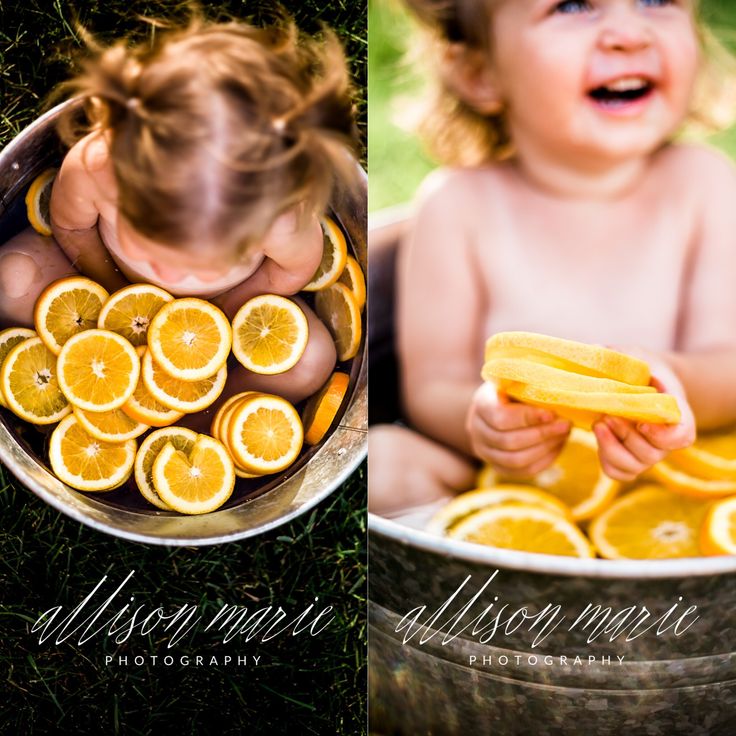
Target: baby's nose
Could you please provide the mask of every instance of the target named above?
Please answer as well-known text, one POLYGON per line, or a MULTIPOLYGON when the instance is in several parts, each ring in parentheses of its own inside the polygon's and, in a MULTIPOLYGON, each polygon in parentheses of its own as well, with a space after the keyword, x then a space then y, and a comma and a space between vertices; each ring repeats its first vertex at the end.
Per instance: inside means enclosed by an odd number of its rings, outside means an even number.
POLYGON ((635 8, 625 7, 626 4, 620 4, 606 12, 602 22, 599 37, 599 46, 608 51, 622 51, 626 52, 637 51, 648 47, 652 41, 651 30, 648 19, 644 18, 635 8))

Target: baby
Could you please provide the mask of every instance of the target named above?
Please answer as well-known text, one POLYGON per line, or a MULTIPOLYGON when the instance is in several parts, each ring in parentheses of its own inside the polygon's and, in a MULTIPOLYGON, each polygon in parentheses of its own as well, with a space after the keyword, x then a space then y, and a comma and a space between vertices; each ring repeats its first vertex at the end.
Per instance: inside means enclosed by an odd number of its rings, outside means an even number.
MULTIPOLYGON (((0 323, 33 325, 33 306, 40 292, 55 278, 80 272, 113 291, 133 281, 157 284, 177 296, 196 296, 212 300, 231 317, 246 300, 261 293, 294 294, 309 282, 321 260, 323 238, 319 221, 339 175, 351 182, 356 163, 349 154, 354 128, 347 67, 339 42, 328 32, 324 43, 302 38, 290 23, 264 30, 236 22, 211 24, 195 18, 187 28, 156 33, 156 42, 131 48, 124 40, 104 49, 91 42, 92 57, 86 61, 81 74, 64 86, 82 100, 84 116, 80 121, 79 107, 66 110, 59 128, 63 140, 70 145, 53 186, 50 205, 53 238, 44 238, 28 229, 0 247, 0 323)), ((336 363, 334 344, 321 320, 300 300, 308 319, 310 341, 300 362, 288 373, 269 377, 232 372, 228 394, 246 388, 273 391, 297 402, 323 385, 336 363)))
POLYGON ((436 154, 454 166, 434 172, 422 186, 412 223, 399 255, 397 330, 405 413, 418 433, 398 426, 372 428, 370 443, 370 508, 388 514, 473 487, 477 459, 491 464, 506 476, 530 476, 551 465, 564 445, 571 425, 550 411, 511 401, 479 378, 485 340, 500 330, 524 330, 609 346, 640 355, 650 363, 656 387, 676 396, 683 415, 679 425, 648 425, 608 416, 594 424, 602 468, 613 479, 632 480, 671 451, 693 443, 696 427, 712 428, 736 421, 736 177, 730 162, 708 148, 670 142, 690 113, 697 78, 704 62, 692 0, 449 0, 410 0, 409 4, 434 33, 439 49, 441 88, 431 125, 436 154))

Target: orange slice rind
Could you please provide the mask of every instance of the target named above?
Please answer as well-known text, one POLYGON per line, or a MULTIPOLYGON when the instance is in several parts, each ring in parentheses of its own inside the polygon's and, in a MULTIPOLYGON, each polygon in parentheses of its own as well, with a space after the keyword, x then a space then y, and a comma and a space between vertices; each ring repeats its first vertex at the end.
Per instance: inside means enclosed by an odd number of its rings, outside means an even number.
POLYGON ((357 353, 360 346, 362 334, 361 312, 353 292, 343 283, 338 282, 317 292, 315 296, 315 308, 318 315, 327 327, 336 345, 338 360, 343 361, 353 358, 357 353))
POLYGON ((678 469, 667 460, 657 463, 649 469, 648 475, 674 493, 696 499, 711 499, 736 494, 736 480, 720 480, 700 478, 678 469))
POLYGON ((90 329, 72 336, 65 343, 58 357, 57 371, 60 388, 72 405, 91 412, 106 412, 122 407, 135 391, 140 372, 140 362, 134 347, 122 336, 106 330, 90 329))
POLYGON ((342 372, 334 372, 323 387, 318 392, 308 399, 303 411, 304 440, 307 444, 316 445, 323 439, 338 413, 347 391, 349 383, 349 376, 342 372))
POLYGON ((89 412, 74 406, 73 411, 83 429, 94 438, 107 442, 122 442, 139 437, 149 429, 149 425, 134 420, 124 413, 120 408, 105 412, 89 412))
POLYGON ((601 556, 608 559, 658 559, 700 556, 699 538, 702 525, 709 507, 708 503, 676 495, 661 487, 654 485, 647 485, 635 489, 617 500, 590 523, 589 530, 590 538, 601 556))
POLYGON ((35 231, 44 236, 52 235, 50 212, 50 202, 52 186, 58 170, 54 168, 49 168, 36 177, 30 186, 25 198, 28 220, 35 231))
POLYGON ((169 505, 162 501, 155 488, 153 481, 153 465, 156 458, 165 445, 169 443, 176 449, 187 454, 191 451, 197 438, 197 433, 187 428, 181 427, 165 427, 154 431, 143 440, 137 452, 134 467, 134 473, 137 487, 143 497, 153 505, 162 510, 172 510, 169 505))
POLYGON ((132 284, 112 294, 103 305, 98 318, 97 327, 115 332, 123 336, 133 345, 137 347, 147 343, 147 334, 150 323, 163 305, 172 301, 174 297, 163 289, 155 285, 142 283, 144 284, 132 284))
POLYGON ((100 491, 111 490, 125 482, 130 475, 134 464, 137 443, 134 439, 119 443, 108 443, 95 439, 82 428, 76 417, 72 414, 61 421, 52 433, 49 445, 49 455, 51 467, 58 479, 77 490, 88 491, 100 491))
POLYGON ((366 288, 365 277, 357 260, 353 256, 348 255, 345 267, 338 281, 346 285, 354 295, 359 308, 362 312, 366 302, 366 288))
POLYGON ((152 319, 148 329, 148 345, 150 353, 158 366, 171 377, 184 381, 199 381, 214 375, 223 367, 231 350, 232 340, 231 325, 224 313, 210 302, 195 298, 181 298, 164 304, 152 319))
POLYGON ((100 312, 109 295, 102 286, 91 280, 81 276, 61 278, 48 286, 37 299, 34 310, 34 322, 36 331, 50 350, 57 355, 67 340, 74 335, 86 330, 96 328, 100 312))
POLYGON ((705 555, 736 555, 736 496, 720 500, 710 506, 701 530, 700 542, 701 550, 705 555))
POLYGON ((191 450, 187 453, 177 450, 171 442, 167 442, 157 455, 153 463, 152 476, 153 485, 160 499, 175 510, 185 514, 202 514, 212 512, 224 504, 232 493, 235 482, 235 474, 232 460, 222 443, 209 436, 200 434, 196 439, 191 450))
MULTIPOLYGON (((36 337, 38 333, 28 328, 18 327, 3 329, 0 333, 0 367, 12 348, 29 338, 36 337)), ((2 391, 2 386, 0 382, 0 406, 7 406, 2 391)))
POLYGON ((57 367, 57 358, 46 346, 39 337, 30 337, 11 348, 4 360, 0 369, 0 383, 7 406, 20 418, 31 423, 43 425, 56 423, 71 412, 71 408, 59 385, 57 367))
POLYGON ((583 533, 560 513, 538 505, 519 503, 503 503, 474 512, 458 523, 449 531, 448 536, 458 540, 512 550, 545 554, 589 558, 594 556, 591 545, 583 533))
POLYGON ((321 261, 315 273, 308 283, 303 287, 303 291, 316 291, 329 286, 337 281, 344 269, 347 261, 347 244, 343 233, 334 221, 329 216, 323 216, 320 220, 323 233, 323 253, 321 261))
POLYGON ((244 303, 234 317, 232 325, 233 335, 233 353, 239 362, 247 369, 255 373, 266 375, 280 374, 294 367, 304 353, 309 337, 308 321, 305 314, 296 302, 285 297, 271 294, 265 294, 253 298, 244 303))

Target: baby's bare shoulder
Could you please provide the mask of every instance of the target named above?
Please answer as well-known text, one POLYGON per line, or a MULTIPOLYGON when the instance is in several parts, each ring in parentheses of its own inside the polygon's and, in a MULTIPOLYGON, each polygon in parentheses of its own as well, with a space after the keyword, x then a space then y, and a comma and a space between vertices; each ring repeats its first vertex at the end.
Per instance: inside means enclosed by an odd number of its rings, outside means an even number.
POLYGON ((488 203, 488 193, 503 186, 503 176, 500 167, 489 166, 480 168, 439 168, 429 174, 422 183, 415 198, 414 207, 416 215, 423 218, 428 217, 434 220, 442 220, 449 217, 455 219, 465 214, 477 213, 479 205, 483 208, 483 202, 488 203))
POLYGON ((659 167, 671 182, 682 182, 689 188, 704 192, 709 196, 714 196, 713 187, 724 187, 728 193, 736 193, 736 167, 729 157, 721 151, 706 145, 698 144, 682 144, 670 145, 659 154, 659 167))

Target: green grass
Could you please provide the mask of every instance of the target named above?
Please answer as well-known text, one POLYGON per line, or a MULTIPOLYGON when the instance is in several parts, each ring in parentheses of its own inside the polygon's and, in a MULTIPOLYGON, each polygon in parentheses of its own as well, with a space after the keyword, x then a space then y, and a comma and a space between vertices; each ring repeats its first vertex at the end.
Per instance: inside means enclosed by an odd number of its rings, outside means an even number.
MULTIPOLYGON (((421 75, 406 62, 406 51, 411 45, 413 23, 399 0, 369 0, 369 102, 370 112, 369 145, 369 209, 373 211, 409 201, 423 178, 436 164, 425 155, 420 144, 410 131, 405 110, 414 105, 422 90, 423 82, 421 75)), ((708 26, 727 47, 736 53, 736 4, 729 0, 701 0, 702 16, 708 26)), ((736 159, 736 126, 709 138, 710 142, 736 159)))
MULTIPOLYGON (((0 693, 0 733, 5 734, 243 734, 360 734, 366 732, 366 648, 365 464, 340 489, 300 519, 255 539, 212 548, 164 548, 125 542, 94 531, 60 514, 18 483, 6 469, 0 467, 0 693), (40 644, 30 628, 40 613, 57 604, 70 611, 105 576, 118 585, 132 569, 137 572, 126 589, 146 611, 161 606, 168 612, 187 603, 210 615, 225 603, 262 607, 271 603, 297 613, 314 601, 334 607, 335 620, 322 634, 255 644, 236 639, 225 645, 207 633, 173 647, 173 655, 261 655, 259 667, 224 666, 105 665, 105 656, 166 655, 167 635, 159 630, 117 646, 108 638, 79 645, 73 642, 40 644)), ((21 3, 0 3, 0 147, 38 116, 51 89, 68 74, 69 53, 78 45, 72 29, 73 5, 65 0, 29 0, 21 3)), ((293 0, 283 3, 306 32, 318 31, 322 22, 332 26, 345 42, 358 88, 359 126, 365 132, 365 7, 360 3, 293 0)), ((74 3, 84 24, 107 39, 123 33, 147 33, 138 15, 170 16, 181 3, 112 0, 74 3)), ((266 18, 271 2, 230 2, 217 6, 239 17, 266 18)), ((212 18, 219 11, 202 2, 212 18)))

